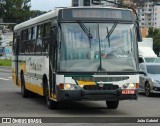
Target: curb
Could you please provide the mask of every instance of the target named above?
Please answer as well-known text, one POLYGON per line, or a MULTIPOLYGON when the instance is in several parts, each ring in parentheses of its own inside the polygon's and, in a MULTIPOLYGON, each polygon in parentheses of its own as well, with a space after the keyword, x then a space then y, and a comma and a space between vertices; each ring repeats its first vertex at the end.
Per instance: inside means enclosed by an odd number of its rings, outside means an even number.
POLYGON ((0 66, 0 73, 3 72, 8 73, 12 73, 11 68, 12 67, 0 66))
POLYGON ((1 69, 11 70, 11 67, 9 66, 0 66, 0 70, 1 69))

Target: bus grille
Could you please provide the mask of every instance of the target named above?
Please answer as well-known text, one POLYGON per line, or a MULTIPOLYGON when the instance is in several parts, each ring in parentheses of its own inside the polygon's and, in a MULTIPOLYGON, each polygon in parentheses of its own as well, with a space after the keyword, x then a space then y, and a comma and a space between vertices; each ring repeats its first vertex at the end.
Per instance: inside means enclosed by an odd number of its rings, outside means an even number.
POLYGON ((119 86, 117 85, 105 85, 102 87, 101 87, 98 85, 85 85, 83 88, 86 90, 115 90, 119 88, 119 86))

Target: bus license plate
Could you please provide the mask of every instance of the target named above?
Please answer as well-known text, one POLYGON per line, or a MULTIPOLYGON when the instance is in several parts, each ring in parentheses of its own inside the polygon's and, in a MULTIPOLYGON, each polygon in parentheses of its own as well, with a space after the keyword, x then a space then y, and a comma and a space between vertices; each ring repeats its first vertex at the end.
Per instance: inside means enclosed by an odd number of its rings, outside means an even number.
POLYGON ((135 90, 122 90, 122 94, 135 94, 135 90))

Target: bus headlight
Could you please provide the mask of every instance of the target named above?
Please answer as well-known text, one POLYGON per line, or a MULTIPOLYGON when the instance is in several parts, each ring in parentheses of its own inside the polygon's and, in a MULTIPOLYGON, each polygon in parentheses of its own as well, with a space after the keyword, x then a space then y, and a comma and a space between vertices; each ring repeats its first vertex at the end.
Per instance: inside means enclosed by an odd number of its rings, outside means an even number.
POLYGON ((66 90, 70 90, 72 86, 70 85, 72 84, 65 84, 65 88, 66 90))
POLYGON ((122 85, 122 89, 134 89, 138 88, 138 83, 136 84, 132 83, 129 83, 122 85))
POLYGON ((131 83, 130 85, 129 83, 129 88, 132 89, 136 88, 135 87, 135 84, 131 83))
POLYGON ((59 88, 63 90, 77 90, 81 88, 77 85, 75 84, 68 84, 70 83, 62 84, 63 83, 59 84, 59 88))

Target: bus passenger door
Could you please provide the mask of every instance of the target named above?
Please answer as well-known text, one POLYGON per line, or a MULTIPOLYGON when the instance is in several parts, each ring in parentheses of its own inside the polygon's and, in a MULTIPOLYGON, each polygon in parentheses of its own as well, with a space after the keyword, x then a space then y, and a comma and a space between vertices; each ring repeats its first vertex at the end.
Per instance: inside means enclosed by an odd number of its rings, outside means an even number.
POLYGON ((55 72, 56 62, 56 53, 57 55, 56 48, 57 43, 56 45, 57 41, 57 27, 55 26, 54 25, 51 29, 51 39, 49 49, 49 75, 50 79, 49 77, 50 83, 50 92, 53 94, 55 94, 55 90, 56 76, 55 72))

